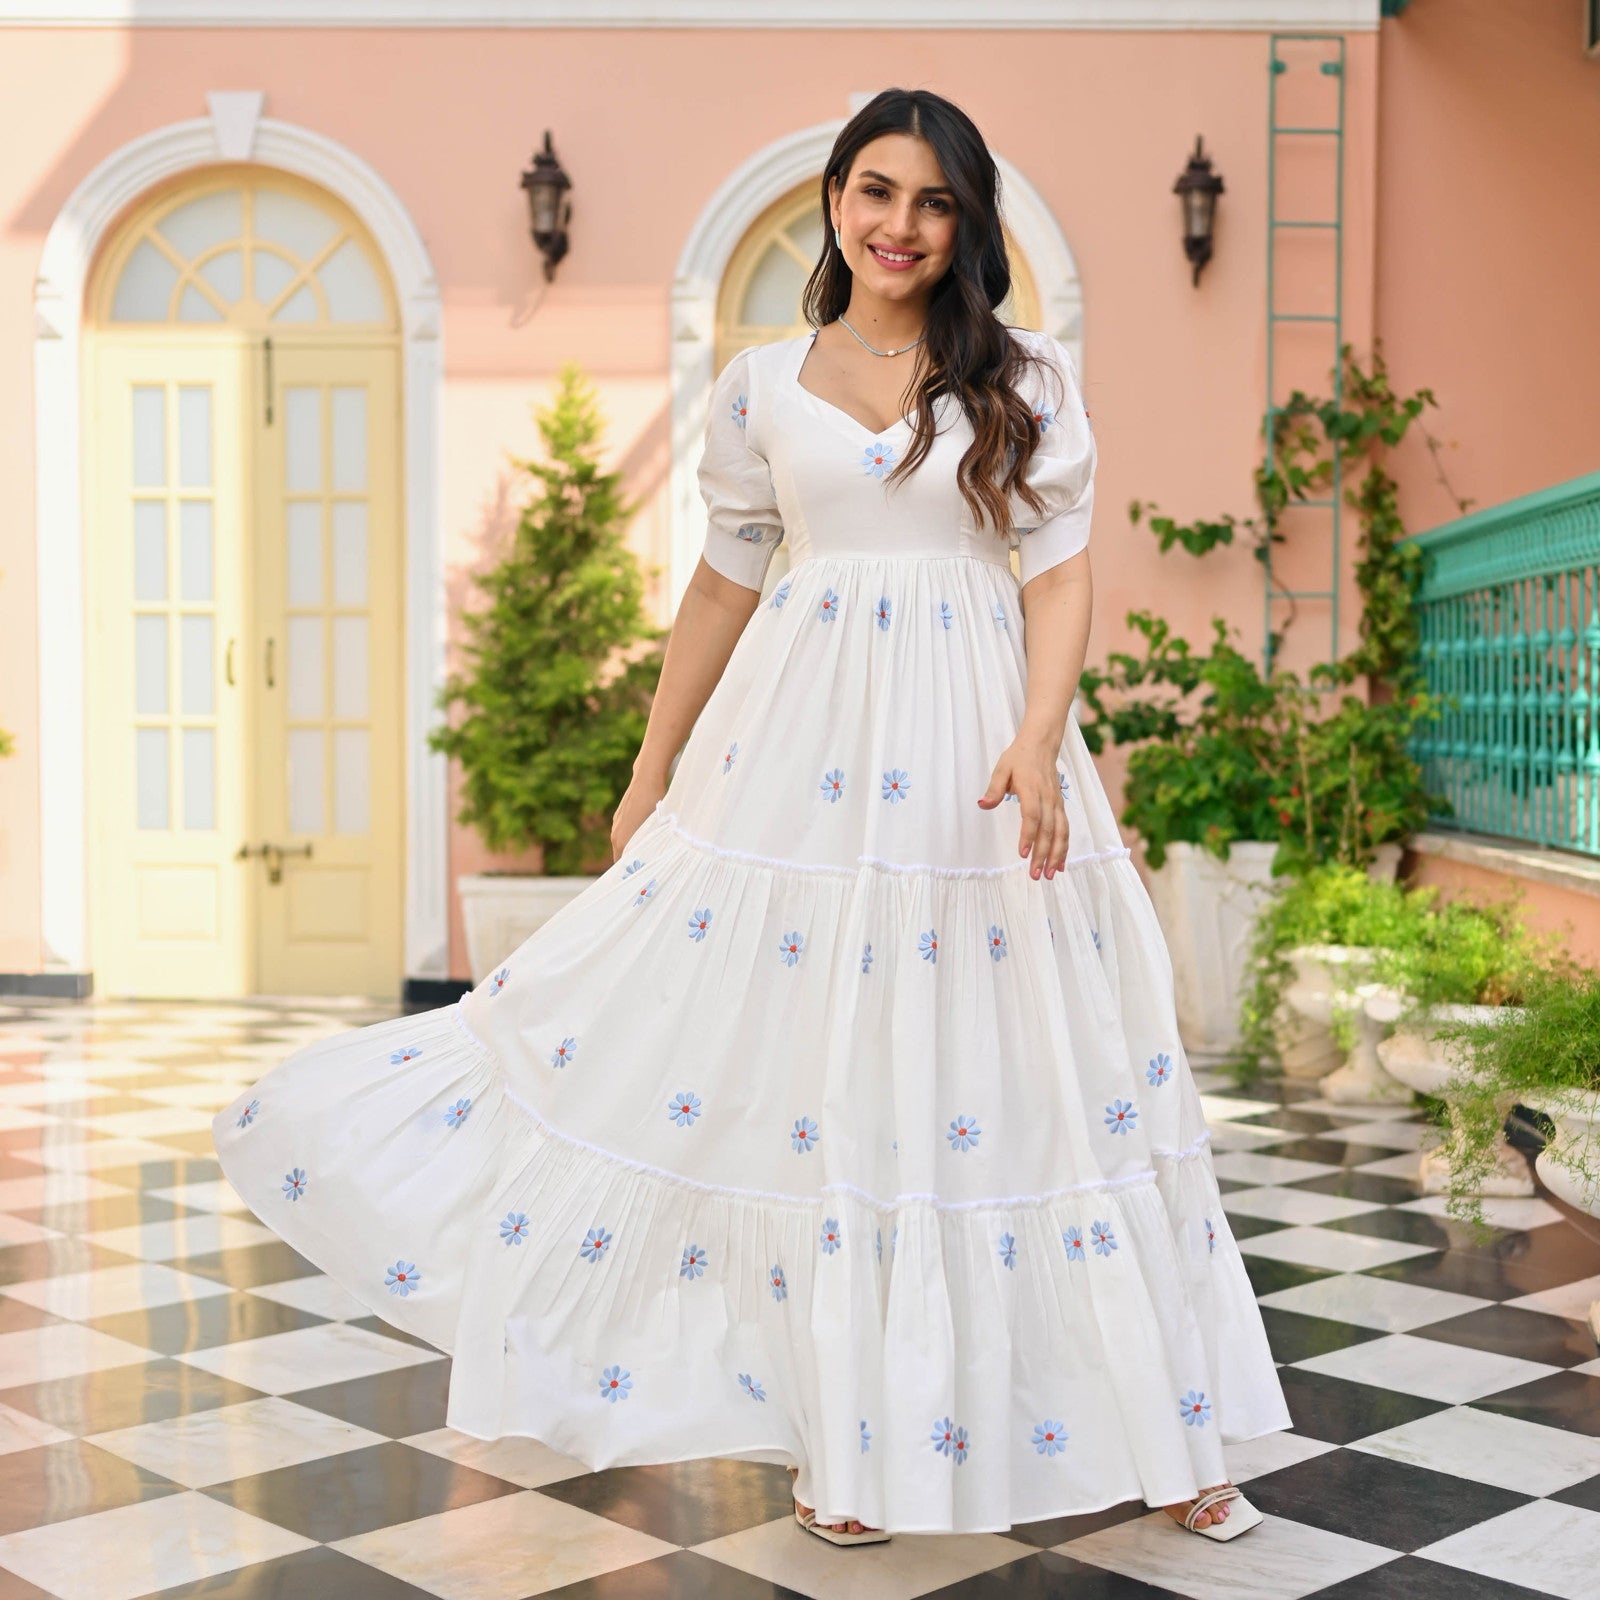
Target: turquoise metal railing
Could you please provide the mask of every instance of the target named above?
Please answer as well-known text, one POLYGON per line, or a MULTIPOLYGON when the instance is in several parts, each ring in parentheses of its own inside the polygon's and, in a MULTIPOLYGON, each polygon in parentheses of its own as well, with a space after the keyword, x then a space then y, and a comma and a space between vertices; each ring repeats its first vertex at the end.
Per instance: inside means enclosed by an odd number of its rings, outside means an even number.
POLYGON ((1463 518, 1413 537, 1423 554, 1420 655, 1429 690, 1446 701, 1441 718, 1420 730, 1411 747, 1429 788, 1451 800, 1455 815, 1432 823, 1600 855, 1600 475, 1599 471, 1463 518))

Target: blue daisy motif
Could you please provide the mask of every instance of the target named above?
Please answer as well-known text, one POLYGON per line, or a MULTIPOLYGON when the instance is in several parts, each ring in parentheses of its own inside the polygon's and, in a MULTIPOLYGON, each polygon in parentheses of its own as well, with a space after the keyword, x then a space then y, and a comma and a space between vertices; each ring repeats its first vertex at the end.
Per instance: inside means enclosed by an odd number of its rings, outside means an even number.
POLYGON ((260 1108, 260 1099, 253 1099, 250 1103, 246 1106, 237 1120, 237 1127, 244 1128, 249 1126, 254 1120, 260 1108))
POLYGON ((748 400, 746 395, 740 394, 734 400, 732 404, 732 420, 742 429, 746 427, 748 415, 748 400))
POLYGON ((635 893, 633 904, 641 905, 652 896, 657 879, 651 878, 648 882, 640 886, 635 893))
POLYGON ((835 802, 842 796, 844 785, 844 775, 842 769, 835 768, 824 773, 820 786, 822 792, 831 802, 835 802))
POLYGON ((839 613, 840 598, 830 585, 819 603, 818 616, 821 621, 834 621, 839 613))
POLYGON ((1136 1122, 1138 1114, 1132 1103, 1118 1098, 1106 1107, 1105 1123, 1113 1134, 1125 1134, 1136 1122))
POLYGON ((1008 953, 1003 930, 995 925, 990 925, 987 936, 989 951, 993 960, 997 962, 1008 953))
POLYGON ((1211 1404, 1206 1400, 1203 1392, 1191 1390, 1179 1397, 1180 1411, 1186 1425, 1203 1427, 1210 1418, 1211 1404))
POLYGON ((1063 1231, 1062 1237, 1068 1260, 1086 1260, 1083 1234, 1080 1227, 1074 1225, 1063 1231))
POLYGON ((872 962, 874 958, 870 942, 865 942, 863 948, 861 963, 861 970, 863 974, 870 974, 872 962))
POLYGON ((408 1296, 415 1288, 420 1278, 414 1262, 407 1262, 401 1259, 386 1269, 386 1285, 392 1294, 396 1294, 403 1298, 408 1296))
POLYGON ((797 930, 781 936, 779 949, 780 957, 786 965, 792 967, 798 962, 804 946, 803 934, 797 930))
POLYGON ((1173 1073, 1174 1067, 1171 1056, 1163 1052, 1150 1059, 1147 1068, 1147 1081, 1152 1086, 1160 1086, 1167 1082, 1173 1073))
POLYGON ((1035 419, 1038 423, 1042 434, 1055 422, 1055 413, 1051 408, 1035 412, 1035 419))
POLYGON ((690 917, 688 926, 689 936, 698 943, 704 940, 712 915, 710 908, 694 909, 690 917))
POLYGON ((828 1255, 836 1253, 842 1242, 842 1236, 837 1218, 825 1218, 820 1235, 821 1249, 828 1255))
POLYGON ((982 1131, 973 1116, 959 1116, 950 1122, 947 1137, 953 1150, 966 1151, 977 1145, 982 1131))
POLYGON ((807 1116, 801 1116, 795 1120, 790 1136, 792 1146, 797 1153, 805 1153, 813 1149, 820 1139, 817 1123, 807 1116))
POLYGON ((1091 929, 1091 936, 1094 946, 1098 952, 1101 947, 1101 943, 1100 936, 1097 929, 1091 929))
POLYGON ((1063 799, 1065 802, 1070 790, 1070 785, 1065 773, 1058 769, 1058 786, 1063 799))
POLYGON ((897 1244, 899 1227, 897 1222, 892 1228, 890 1246, 891 1262, 894 1259, 897 1252, 897 1244))
POLYGON ((684 1248, 679 1270, 680 1276, 692 1280, 703 1276, 706 1260, 706 1252, 697 1244, 690 1244, 684 1248))
POLYGON ((292 1202, 298 1201, 305 1192, 307 1176, 304 1170, 297 1167, 287 1174, 282 1185, 286 1197, 292 1202))
POLYGON ((644 866, 643 860, 635 859, 626 864, 623 871, 624 876, 630 875, 639 870, 644 866))
POLYGON ((882 440, 877 440, 865 447, 862 459, 863 470, 867 474, 881 479, 889 469, 895 457, 895 450, 892 444, 882 440))
POLYGON ((462 1097, 444 1112, 444 1120, 450 1127, 458 1127, 463 1123, 471 1108, 471 1101, 469 1097, 462 1097))
POLYGON ((1215 1231, 1212 1220, 1209 1217, 1204 1219, 1207 1234, 1208 1248, 1208 1253, 1214 1252, 1215 1246, 1215 1231))
POLYGON ((422 1053, 419 1047, 409 1046, 392 1052, 390 1058, 391 1064, 402 1064, 417 1058, 422 1053))
POLYGON ((632 1387, 631 1373, 617 1365, 604 1369, 599 1384, 601 1395, 608 1401, 614 1403, 620 1399, 626 1399, 632 1387))
POLYGON ((761 525, 751 524, 743 524, 736 531, 736 537, 747 542, 760 543, 764 541, 764 530, 761 525))
POLYGON ((877 1259, 881 1264, 883 1249, 883 1242, 880 1228, 875 1229, 875 1247, 877 1259))
POLYGON ((702 1100, 691 1092, 675 1093, 668 1105, 669 1119, 679 1126, 692 1126, 701 1114, 702 1100))
POLYGON ((1016 1263, 1016 1246, 1014 1236, 1008 1232, 1000 1234, 998 1254, 1008 1269, 1014 1270, 1016 1263))
POLYGON ((1063 1423, 1047 1419, 1035 1425, 1032 1442, 1037 1452, 1051 1458, 1064 1451, 1067 1434, 1063 1423))
POLYGON ((935 1451, 950 1457, 953 1453, 956 1433, 956 1429, 950 1418, 945 1417, 934 1421, 930 1439, 935 1451))
POLYGON ((938 945, 936 930, 930 928, 921 934, 919 940, 919 952, 924 959, 930 962, 936 962, 938 945))
POLYGON ((736 759, 739 747, 737 741, 732 741, 725 753, 723 769, 724 773, 728 772, 736 759))
POLYGON ((1092 1222, 1090 1229, 1094 1252, 1108 1258, 1112 1252, 1119 1247, 1111 1226, 1107 1223, 1097 1220, 1092 1222))
POLYGON ((514 1245, 521 1246, 530 1231, 529 1222, 526 1214, 511 1211, 499 1224, 501 1238, 508 1248, 514 1245))
POLYGON ((552 1052, 549 1058, 552 1066, 560 1068, 570 1064, 575 1055, 577 1041, 575 1037, 570 1036, 563 1039, 552 1052))
POLYGON ((1007 625, 1007 616, 1002 602, 997 600, 994 605, 994 620, 1004 629, 1007 625))
POLYGON ((884 596, 879 599, 875 611, 875 615, 877 626, 881 631, 887 631, 890 625, 891 615, 891 603, 888 597, 884 596))
POLYGON ((859 1421, 860 1452, 864 1454, 869 1452, 872 1437, 865 1418, 859 1421))
POLYGON ((941 600, 938 613, 939 619, 946 630, 950 629, 953 623, 954 613, 949 601, 941 600))
POLYGON ((773 609, 781 609, 788 598, 791 585, 791 577, 786 575, 778 585, 769 601, 769 607, 773 609))
POLYGON ((765 1402, 767 1396, 760 1383, 752 1378, 750 1374, 742 1373, 737 1376, 741 1388, 754 1400, 765 1402))
POLYGON ((602 1226, 597 1226, 590 1229, 580 1247, 580 1254, 592 1263, 598 1262, 609 1246, 613 1235, 602 1226))
POLYGON ((952 1438, 952 1454, 957 1465, 963 1464, 968 1457, 969 1441, 967 1430, 963 1427, 957 1427, 952 1438))
POLYGON ((504 966, 489 979, 488 993, 491 997, 497 994, 502 990, 509 975, 509 966, 504 966))
POLYGON ((1047 913, 1047 929, 1052 943, 1054 942, 1053 923, 1049 915, 1047 913))
POLYGON ((787 1289, 784 1274, 780 1264, 774 1264, 769 1270, 769 1284, 774 1301, 781 1301, 787 1298, 787 1289))
POLYGON ((903 769, 891 769, 883 774, 882 798, 893 803, 898 803, 908 796, 909 786, 908 774, 903 769))
POLYGON ((1013 791, 1009 791, 1002 796, 1003 802, 1015 802, 1020 803, 1020 795, 1013 791))

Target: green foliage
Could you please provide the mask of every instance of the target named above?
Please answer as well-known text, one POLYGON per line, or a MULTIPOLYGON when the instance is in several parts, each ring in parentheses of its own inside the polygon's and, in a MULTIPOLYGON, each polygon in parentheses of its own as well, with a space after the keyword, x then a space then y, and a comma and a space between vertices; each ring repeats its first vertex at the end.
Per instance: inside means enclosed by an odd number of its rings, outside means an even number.
POLYGON ((625 540, 626 522, 636 508, 621 498, 619 473, 601 471, 596 453, 602 427, 593 392, 573 362, 560 372, 554 405, 535 410, 549 460, 516 462, 538 487, 524 506, 508 552, 493 569, 474 579, 489 603, 465 616, 467 673, 450 675, 437 700, 442 710, 459 704, 462 716, 429 734, 429 744, 462 764, 464 803, 457 820, 476 829, 492 851, 514 851, 542 844, 546 873, 577 874, 610 863, 609 816, 629 783, 660 671, 660 630, 649 625, 643 603, 643 575, 625 540), (641 641, 655 648, 614 667, 614 656, 641 641))

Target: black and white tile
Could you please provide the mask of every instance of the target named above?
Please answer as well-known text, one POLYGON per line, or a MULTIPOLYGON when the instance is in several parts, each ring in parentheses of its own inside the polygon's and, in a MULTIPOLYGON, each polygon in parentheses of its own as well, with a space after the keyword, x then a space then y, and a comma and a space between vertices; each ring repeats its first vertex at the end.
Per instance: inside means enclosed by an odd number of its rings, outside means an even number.
POLYGON ((1413 1181, 1428 1127, 1404 1109, 1338 1107, 1297 1086, 1236 1092, 1214 1075, 1200 1074, 1225 1204, 1255 1285, 1296 1428, 1228 1449, 1229 1471, 1267 1515, 1262 1527, 1227 1545, 1192 1538, 1140 1504, 978 1536, 898 1536, 890 1544, 839 1550, 803 1534, 789 1514, 789 1477, 781 1467, 712 1460, 596 1473, 532 1440, 474 1441, 444 1426, 449 1359, 376 1318, 249 1216, 209 1155, 209 1117, 300 1042, 383 1017, 354 1005, 283 1004, 0 1005, 0 1600, 268 1600, 325 1595, 342 1600, 532 1600, 786 1600, 790 1597, 1130 1600, 1503 1600, 1534 1595, 1600 1600, 1600 1355, 1584 1318, 1600 1291, 1600 1231, 1546 1198, 1487 1202, 1488 1237, 1459 1225, 1413 1181))

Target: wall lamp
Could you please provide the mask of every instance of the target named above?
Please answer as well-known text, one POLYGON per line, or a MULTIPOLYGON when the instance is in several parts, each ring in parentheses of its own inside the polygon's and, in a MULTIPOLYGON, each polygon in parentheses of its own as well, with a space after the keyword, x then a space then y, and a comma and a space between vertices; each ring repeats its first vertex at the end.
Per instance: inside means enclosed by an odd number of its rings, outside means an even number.
POLYGON ((1174 183, 1173 191, 1182 198, 1184 226, 1184 251, 1193 266, 1192 284, 1197 287, 1201 269, 1211 259, 1216 198, 1225 191, 1222 178, 1213 172, 1210 157, 1202 154, 1202 136, 1197 135, 1195 148, 1184 171, 1174 183))
POLYGON ((569 243, 567 229, 571 213, 571 201, 565 194, 572 186, 571 180, 554 153, 549 129, 544 132, 543 148, 535 152, 531 166, 522 171, 520 185, 527 195, 532 237, 543 257, 544 278, 548 281, 553 279, 556 266, 567 252, 569 243))

